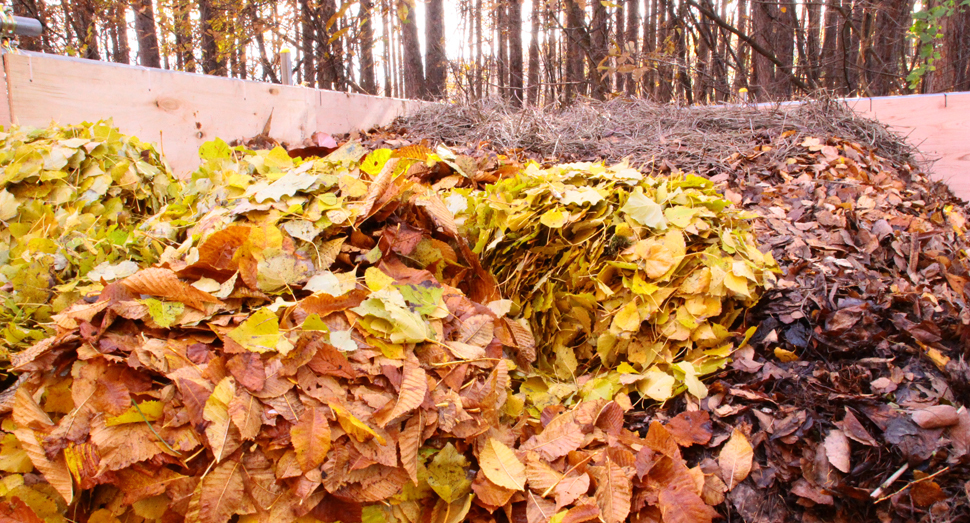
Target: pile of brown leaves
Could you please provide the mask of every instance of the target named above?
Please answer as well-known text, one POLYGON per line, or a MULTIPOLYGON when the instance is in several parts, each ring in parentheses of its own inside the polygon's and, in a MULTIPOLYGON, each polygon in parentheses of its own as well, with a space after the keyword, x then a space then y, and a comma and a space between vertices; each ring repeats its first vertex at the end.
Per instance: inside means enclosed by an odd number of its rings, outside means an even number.
MULTIPOLYGON (((756 136, 741 133, 727 140, 736 153, 712 157, 697 153, 707 144, 662 146, 651 163, 661 175, 700 163, 711 180, 719 183, 727 198, 760 215, 753 223, 760 242, 770 247, 784 274, 755 310, 747 312, 745 323, 760 326, 750 345, 735 353, 733 368, 707 383, 711 395, 699 403, 688 397, 627 413, 627 427, 645 431, 651 420, 665 420, 688 408, 710 413, 716 436, 706 448, 690 456, 715 456, 724 435, 736 428, 748 435, 756 453, 751 476, 730 493, 721 514, 751 522, 806 521, 970 521, 970 414, 970 368, 970 323, 966 227, 967 205, 908 161, 912 146, 875 123, 843 113, 830 115, 839 132, 801 119, 761 123, 756 136)), ((488 143, 502 143, 506 133, 490 134, 492 128, 507 129, 518 121, 512 116, 509 121, 467 131, 483 141, 468 144, 463 151, 483 157, 507 155, 541 158, 548 154, 547 144, 517 143, 512 150, 495 150, 488 143)), ((570 160, 592 160, 615 148, 615 138, 591 135, 581 150, 571 151, 570 160)), ((391 139, 435 141, 430 128, 417 121, 414 134, 391 139)), ((672 122, 663 117, 653 122, 661 136, 683 128, 676 114, 672 122)), ((623 136, 629 148, 656 147, 652 142, 638 145, 636 136, 623 136)), ((444 142, 455 141, 454 133, 443 133, 444 142)))

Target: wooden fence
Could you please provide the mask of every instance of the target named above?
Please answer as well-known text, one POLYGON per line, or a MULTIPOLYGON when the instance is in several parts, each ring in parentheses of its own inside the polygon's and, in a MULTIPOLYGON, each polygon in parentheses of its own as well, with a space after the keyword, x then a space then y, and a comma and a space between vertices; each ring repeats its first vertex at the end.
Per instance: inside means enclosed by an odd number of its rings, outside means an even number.
MULTIPOLYGON (((122 131, 159 144, 176 172, 184 176, 198 165, 197 151, 200 144, 218 136, 228 141, 259 135, 271 116, 271 137, 295 145, 319 131, 335 134, 367 129, 408 113, 424 103, 224 78, 26 52, 3 55, 6 82, 0 80, 0 125, 11 122, 44 127, 52 121, 71 123, 111 118, 122 131)), ((936 160, 930 172, 937 178, 946 181, 958 196, 970 201, 970 92, 927 95, 852 99, 846 101, 858 113, 881 121, 916 144, 926 159, 936 160)))
POLYGON ((111 118, 123 132, 160 145, 168 161, 177 174, 184 177, 198 166, 198 149, 201 144, 217 137, 227 141, 251 138, 261 133, 270 118, 270 136, 281 142, 297 145, 318 131, 334 134, 366 129, 388 123, 424 103, 418 102, 178 72, 28 52, 3 55, 6 83, 0 81, 0 96, 6 95, 9 103, 0 103, 0 124, 15 123, 44 128, 52 122, 75 123, 111 118))

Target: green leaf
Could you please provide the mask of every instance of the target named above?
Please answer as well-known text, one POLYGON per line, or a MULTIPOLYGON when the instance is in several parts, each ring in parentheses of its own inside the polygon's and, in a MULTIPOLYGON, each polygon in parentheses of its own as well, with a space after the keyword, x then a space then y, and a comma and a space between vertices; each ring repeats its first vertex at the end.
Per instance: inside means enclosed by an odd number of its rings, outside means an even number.
POLYGON ((206 142, 200 146, 199 153, 200 158, 203 160, 230 159, 232 154, 231 150, 227 143, 220 138, 217 138, 211 141, 206 142))
POLYGON ((169 328, 178 318, 184 312, 185 306, 182 302, 172 302, 157 300, 159 299, 150 298, 141 301, 148 309, 149 314, 154 322, 160 327, 165 328, 169 328))

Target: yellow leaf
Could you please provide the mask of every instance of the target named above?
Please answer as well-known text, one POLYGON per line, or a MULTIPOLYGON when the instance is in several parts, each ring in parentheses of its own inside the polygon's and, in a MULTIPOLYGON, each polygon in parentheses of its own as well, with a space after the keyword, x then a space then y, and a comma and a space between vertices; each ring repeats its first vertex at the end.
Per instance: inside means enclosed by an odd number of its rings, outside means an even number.
POLYGON ((737 276, 731 272, 724 274, 724 284, 727 288, 736 293, 747 298, 751 298, 751 295, 748 289, 748 281, 745 277, 737 276))
POLYGON ((497 485, 514 490, 523 490, 526 479, 526 468, 510 448, 494 438, 490 438, 485 444, 479 456, 479 464, 487 478, 497 485))
POLYGON ((778 347, 774 348, 774 355, 781 361, 785 363, 796 361, 800 358, 794 352, 778 347))
POLYGON ((143 423, 146 419, 149 421, 156 421, 162 417, 163 405, 161 401, 146 401, 139 404, 137 409, 133 406, 121 415, 108 418, 104 421, 107 427, 130 423, 143 423), (139 415, 139 408, 141 412, 139 415))
POLYGON ((210 422, 205 431, 217 463, 233 451, 239 445, 231 436, 231 421, 229 413, 229 404, 235 393, 235 383, 231 377, 226 377, 219 382, 207 400, 203 412, 203 418, 210 422))
POLYGON ((247 350, 258 353, 263 353, 271 351, 277 351, 284 356, 294 347, 281 334, 276 314, 268 308, 261 308, 228 334, 231 339, 247 350))
POLYGON ((458 452, 449 441, 442 450, 437 453, 427 468, 428 475, 427 483, 443 500, 449 503, 453 502, 471 491, 471 482, 466 473, 470 465, 466 457, 458 452))
POLYGON ((618 311, 613 320, 610 330, 618 334, 621 332, 637 332, 640 327, 641 318, 635 301, 630 301, 618 311))
POLYGON ((643 394, 657 401, 665 401, 671 397, 674 385, 676 381, 674 377, 664 372, 653 369, 644 373, 644 379, 638 385, 638 390, 643 394))
POLYGON ((351 436, 359 442, 364 442, 373 437, 381 445, 386 444, 386 440, 378 434, 366 424, 344 409, 335 403, 330 401, 329 406, 336 416, 338 422, 347 434, 351 436))
POLYGON ((568 213, 557 210, 551 210, 544 213, 540 218, 540 222, 547 227, 552 228, 562 228, 568 221, 568 213))
POLYGON ((366 269, 364 277, 366 286, 373 292, 379 291, 394 283, 394 279, 384 273, 379 269, 375 267, 370 267, 366 269))

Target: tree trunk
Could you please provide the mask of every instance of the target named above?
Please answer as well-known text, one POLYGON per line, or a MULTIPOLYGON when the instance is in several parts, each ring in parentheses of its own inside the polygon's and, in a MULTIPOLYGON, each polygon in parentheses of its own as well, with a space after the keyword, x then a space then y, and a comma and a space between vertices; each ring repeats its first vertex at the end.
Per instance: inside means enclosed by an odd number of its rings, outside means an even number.
POLYGON ((541 12, 540 6, 542 0, 532 0, 531 21, 531 33, 528 63, 528 79, 527 104, 531 106, 538 106, 540 90, 539 59, 540 18, 541 12))
POLYGON ((514 106, 521 106, 523 101, 523 74, 522 31, 521 0, 511 0, 508 8, 509 36, 509 72, 510 76, 509 85, 511 89, 511 99, 514 106))
POLYGON ((101 60, 97 35, 95 0, 74 0, 72 3, 72 25, 77 39, 81 48, 81 53, 84 58, 95 60, 101 60))
MULTIPOLYGON (((735 52, 737 56, 737 67, 734 82, 734 92, 748 88, 749 67, 748 64, 748 52, 749 46, 738 38, 735 52)), ((749 13, 747 0, 739 0, 738 9, 738 20, 736 26, 742 34, 747 34, 748 28, 749 13)))
POLYGON ((508 72, 508 36, 509 32, 508 23, 508 7, 507 3, 512 0, 497 0, 495 15, 496 20, 495 27, 495 35, 498 46, 498 53, 496 59, 496 66, 497 82, 500 96, 503 100, 508 98, 508 91, 504 88, 507 86, 508 72))
MULTIPOLYGON (((626 42, 624 51, 630 54, 633 60, 632 65, 637 67, 639 64, 637 59, 638 53, 639 19, 640 19, 639 6, 639 0, 627 0, 626 13, 627 11, 627 18, 625 26, 625 38, 626 42)), ((631 74, 626 76, 625 85, 626 93, 630 96, 636 96, 637 90, 638 77, 631 74)), ((649 0, 646 5, 649 6, 649 0)), ((644 8, 649 11, 647 7, 644 8)))
POLYGON ((821 3, 817 2, 813 2, 806 5, 807 15, 807 33, 806 42, 808 63, 807 72, 812 84, 820 85, 821 75, 821 61, 822 51, 820 43, 820 36, 822 19, 821 18, 821 3))
POLYGON ((830 90, 835 90, 840 83, 841 73, 839 67, 840 60, 838 55, 841 30, 839 12, 841 5, 841 0, 827 0, 825 13, 820 66, 820 73, 823 79, 823 85, 830 90))
POLYGON ((483 89, 482 68, 482 0, 476 0, 475 8, 474 12, 475 38, 475 96, 480 99, 484 97, 483 89))
POLYGON ((372 0, 361 0, 360 11, 359 17, 362 17, 360 41, 360 50, 361 86, 367 94, 376 95, 377 93, 373 53, 374 39, 372 22, 375 11, 373 5, 372 0))
POLYGON ((190 16, 190 12, 191 6, 187 0, 177 0, 173 7, 173 19, 176 45, 177 63, 179 69, 189 72, 196 72, 196 62, 193 49, 192 28, 192 22, 190 16))
POLYGON ((135 0, 133 7, 135 15, 135 26, 139 48, 139 64, 145 67, 161 68, 158 40, 153 7, 152 0, 135 0))
POLYGON ((130 48, 128 40, 128 34, 126 17, 127 9, 127 4, 119 2, 112 7, 113 10, 111 24, 114 37, 114 46, 112 60, 119 63, 130 64, 130 48))
POLYGON ((404 80, 406 97, 413 99, 427 99, 427 91, 423 66, 415 19, 415 13, 406 7, 406 0, 398 0, 398 9, 407 9, 407 14, 406 18, 401 19, 402 29, 401 33, 403 45, 404 63, 404 80))
POLYGON ((970 9, 963 8, 942 21, 943 39, 939 44, 940 57, 934 64, 936 70, 929 75, 927 83, 927 92, 965 91, 970 90, 970 9))
MULTIPOLYGON (((625 30, 626 15, 625 0, 617 0, 616 5, 613 34, 616 36, 613 41, 619 49, 619 55, 622 56, 626 50, 625 40, 627 34, 625 30)), ((618 63, 614 63, 614 68, 617 69, 614 75, 613 85, 615 86, 615 92, 620 93, 624 91, 627 80, 633 81, 629 73, 623 73, 618 70, 618 63)), ((630 54, 631 58, 634 54, 630 54)))
POLYGON ((602 1, 594 1, 593 6, 593 12, 592 25, 590 31, 591 54, 589 62, 589 78, 592 88, 592 96, 599 100, 605 100, 606 96, 611 90, 611 83, 609 75, 604 75, 600 67, 606 65, 605 61, 608 55, 608 47, 609 37, 607 25, 608 16, 606 7, 602 1))
POLYGON ((203 72, 207 74, 226 76, 226 57, 219 50, 218 43, 222 38, 221 30, 222 22, 214 11, 213 0, 198 0, 201 30, 201 39, 203 55, 203 72))
POLYGON ((427 0, 425 17, 426 53, 426 79, 428 95, 431 99, 442 99, 446 97, 447 58, 445 50, 444 16, 442 0, 427 0))

